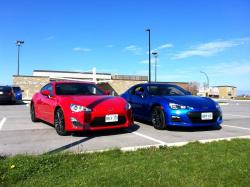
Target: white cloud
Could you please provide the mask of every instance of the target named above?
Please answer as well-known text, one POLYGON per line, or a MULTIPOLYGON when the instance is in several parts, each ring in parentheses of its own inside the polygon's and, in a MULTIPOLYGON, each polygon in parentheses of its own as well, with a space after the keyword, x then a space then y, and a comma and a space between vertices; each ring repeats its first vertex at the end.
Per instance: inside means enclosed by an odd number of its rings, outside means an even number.
POLYGON ((73 51, 80 52, 89 52, 92 50, 88 48, 76 47, 72 49, 73 51))
POLYGON ((133 53, 135 55, 140 55, 142 51, 142 49, 141 48, 134 45, 130 45, 126 47, 125 47, 123 51, 127 51, 133 53))
POLYGON ((245 75, 249 75, 249 79, 250 77, 250 61, 248 61, 244 60, 244 61, 233 62, 229 63, 221 63, 211 66, 205 67, 206 70, 209 71, 212 76, 232 76, 245 75))
POLYGON ((204 56, 202 57, 212 56, 227 49, 227 48, 231 48, 237 46, 247 44, 249 44, 250 40, 250 38, 240 38, 238 39, 229 40, 219 41, 215 41, 202 44, 199 45, 195 47, 193 47, 189 50, 182 51, 174 55, 175 56, 171 59, 181 59, 190 57, 195 56, 204 56))
POLYGON ((47 39, 47 41, 55 39, 55 36, 52 35, 45 38, 46 41, 47 39))
POLYGON ((173 44, 167 43, 165 44, 160 46, 156 49, 158 50, 166 48, 172 48, 173 46, 173 44))

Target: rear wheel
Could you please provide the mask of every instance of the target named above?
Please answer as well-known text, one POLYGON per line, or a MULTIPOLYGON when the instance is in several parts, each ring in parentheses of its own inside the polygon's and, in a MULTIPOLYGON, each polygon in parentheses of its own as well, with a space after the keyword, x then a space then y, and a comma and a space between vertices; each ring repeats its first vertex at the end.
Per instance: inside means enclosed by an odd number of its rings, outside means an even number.
POLYGON ((34 122, 38 122, 39 121, 37 117, 36 116, 35 112, 35 108, 34 104, 31 104, 30 111, 31 121, 34 122))
POLYGON ((63 112, 61 108, 60 108, 56 110, 54 119, 54 123, 55 129, 58 135, 62 136, 66 136, 68 134, 66 130, 65 129, 65 123, 64 116, 63 112))
POLYGON ((153 108, 152 113, 152 123, 155 129, 163 130, 166 129, 165 118, 164 112, 160 106, 157 106, 153 108))

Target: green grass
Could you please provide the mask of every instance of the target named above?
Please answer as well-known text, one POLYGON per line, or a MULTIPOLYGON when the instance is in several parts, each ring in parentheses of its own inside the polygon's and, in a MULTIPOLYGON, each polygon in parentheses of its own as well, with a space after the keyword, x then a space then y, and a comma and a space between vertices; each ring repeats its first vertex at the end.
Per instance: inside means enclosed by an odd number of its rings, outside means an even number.
POLYGON ((33 156, 19 156, 3 158, 0 159, 0 186, 74 186, 148 186, 152 187, 157 186, 216 186, 250 186, 250 140, 234 140, 232 141, 223 141, 210 143, 206 144, 192 143, 182 147, 174 147, 170 148, 166 147, 145 149, 133 152, 122 152, 118 150, 114 150, 102 153, 82 154, 61 154, 33 156))

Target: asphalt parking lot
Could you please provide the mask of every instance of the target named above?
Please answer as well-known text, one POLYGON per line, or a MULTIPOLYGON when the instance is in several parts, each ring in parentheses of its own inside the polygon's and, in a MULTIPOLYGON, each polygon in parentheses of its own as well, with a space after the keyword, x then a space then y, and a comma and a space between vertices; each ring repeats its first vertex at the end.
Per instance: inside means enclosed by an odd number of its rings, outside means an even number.
POLYGON ((250 138, 250 101, 229 101, 226 105, 222 105, 223 115, 224 121, 220 130, 206 128, 198 129, 186 129, 178 128, 160 131, 155 129, 150 125, 139 122, 135 122, 135 126, 131 129, 125 130, 77 133, 70 136, 63 137, 58 135, 52 126, 42 122, 34 123, 31 122, 29 112, 29 104, 9 105, 0 105, 0 155, 31 154, 38 154, 60 152, 64 151, 81 152, 103 150, 117 148, 124 150, 131 150, 143 147, 165 145, 181 145, 193 141, 205 141, 241 137, 250 138))

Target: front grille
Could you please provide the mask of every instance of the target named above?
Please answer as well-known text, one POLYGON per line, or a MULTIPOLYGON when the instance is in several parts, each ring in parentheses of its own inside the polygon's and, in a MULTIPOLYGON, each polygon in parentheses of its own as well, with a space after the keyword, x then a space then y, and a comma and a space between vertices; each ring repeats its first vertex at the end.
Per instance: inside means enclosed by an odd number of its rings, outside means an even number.
POLYGON ((218 112, 212 112, 213 114, 213 119, 211 120, 202 120, 201 117, 201 113, 203 112, 190 112, 187 114, 192 123, 212 123, 217 121, 218 117, 222 116, 221 115, 221 112, 217 111, 218 112))
POLYGON ((125 116, 118 116, 118 121, 116 122, 105 122, 105 116, 103 117, 99 117, 93 118, 95 119, 91 122, 90 126, 92 127, 96 127, 109 126, 121 125, 125 123, 126 121, 126 120, 125 116))

